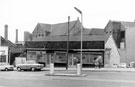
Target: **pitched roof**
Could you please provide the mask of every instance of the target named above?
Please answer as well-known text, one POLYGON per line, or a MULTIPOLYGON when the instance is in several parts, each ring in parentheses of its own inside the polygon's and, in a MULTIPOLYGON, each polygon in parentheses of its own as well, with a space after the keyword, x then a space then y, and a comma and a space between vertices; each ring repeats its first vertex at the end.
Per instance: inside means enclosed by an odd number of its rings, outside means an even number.
POLYGON ((51 31, 51 24, 38 23, 33 31, 33 33, 35 33, 39 32, 40 29, 40 32, 49 31, 51 31))
MULTIPOLYGON (((40 32, 49 31, 50 32, 50 36, 63 35, 67 35, 68 33, 68 22, 64 22, 66 23, 51 24, 38 23, 35 28, 33 32, 34 33, 38 33, 40 29, 40 32)), ((80 31, 81 27, 80 29, 80 24, 81 24, 79 20, 80 19, 78 19, 74 21, 70 21, 69 24, 69 31, 70 35, 73 35, 79 32, 77 31, 80 31)))
POLYGON ((120 23, 125 27, 135 27, 135 22, 133 22, 121 21, 111 20, 108 22, 116 22, 120 23))
MULTIPOLYGON (((83 35, 89 35, 92 29, 85 29, 87 28, 83 29, 83 35)), ((80 36, 80 33, 79 34, 80 36)))
POLYGON ((90 34, 91 35, 104 35, 105 33, 104 34, 104 29, 94 28, 92 28, 90 34))
MULTIPOLYGON (((87 29, 89 28, 84 28, 82 32, 83 32, 83 35, 104 35, 105 33, 104 34, 104 29, 95 28, 87 29)), ((76 35, 80 35, 80 31, 79 33, 76 35)))
MULTIPOLYGON (((54 36, 55 35, 66 35, 68 31, 68 22, 64 22, 66 23, 61 23, 52 25, 52 31, 50 35, 54 36)), ((69 24, 69 30, 70 32, 72 28, 74 28, 77 21, 71 21, 69 24)))
POLYGON ((1 36, 0 35, 1 39, 1 46, 8 46, 13 47, 17 45, 14 44, 10 41, 5 39, 1 36))
POLYGON ((123 22, 122 20, 121 24, 126 27, 135 27, 135 22, 123 22))

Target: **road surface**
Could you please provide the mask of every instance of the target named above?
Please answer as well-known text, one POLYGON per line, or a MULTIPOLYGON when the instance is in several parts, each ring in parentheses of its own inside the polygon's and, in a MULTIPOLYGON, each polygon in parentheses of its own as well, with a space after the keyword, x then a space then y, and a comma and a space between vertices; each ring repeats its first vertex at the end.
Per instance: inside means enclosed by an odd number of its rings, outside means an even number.
MULTIPOLYGON (((82 72, 88 75, 84 77, 78 77, 60 76, 47 76, 45 75, 49 73, 49 71, 36 71, 38 72, 24 71, 19 72, 17 71, 7 71, 9 72, 4 71, 0 71, 0 87, 135 87, 135 72, 90 72, 88 71, 82 72)), ((75 73, 75 71, 71 71, 67 72, 63 71, 58 71, 55 73, 75 73)))

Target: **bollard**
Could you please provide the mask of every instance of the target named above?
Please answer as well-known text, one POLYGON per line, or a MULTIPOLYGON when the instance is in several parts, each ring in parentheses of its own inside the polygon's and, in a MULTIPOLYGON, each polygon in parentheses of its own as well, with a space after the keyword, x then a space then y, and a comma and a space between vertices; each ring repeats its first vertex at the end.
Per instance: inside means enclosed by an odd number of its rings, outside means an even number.
POLYGON ((77 75, 81 75, 81 64, 77 64, 77 75))
POLYGON ((50 74, 54 74, 54 64, 52 63, 50 63, 50 74))

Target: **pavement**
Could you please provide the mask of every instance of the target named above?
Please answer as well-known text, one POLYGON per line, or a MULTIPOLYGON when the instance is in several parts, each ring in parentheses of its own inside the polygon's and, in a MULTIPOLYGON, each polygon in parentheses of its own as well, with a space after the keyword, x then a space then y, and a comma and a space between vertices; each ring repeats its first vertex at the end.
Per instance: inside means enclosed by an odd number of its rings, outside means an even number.
MULTIPOLYGON (((51 73, 45 74, 48 76, 63 76, 76 77, 83 77, 88 75, 84 74, 86 72, 135 72, 135 68, 102 68, 98 69, 92 68, 82 68, 82 73, 81 74, 77 74, 77 69, 75 68, 68 68, 68 70, 65 69, 67 68, 54 68, 54 73, 49 74, 51 73)), ((46 67, 43 69, 48 71, 51 69, 48 67, 46 67)))
MULTIPOLYGON (((51 73, 45 74, 48 76, 63 76, 78 77, 83 77, 88 75, 82 73, 89 72, 135 72, 135 68, 99 68, 101 69, 95 68, 97 69, 93 68, 82 68, 82 70, 81 74, 77 74, 77 68, 76 67, 68 68, 68 69, 67 71, 65 67, 54 67, 54 72, 50 74, 51 73)), ((41 70, 45 71, 50 71, 50 67, 46 67, 41 70)), ((16 69, 17 68, 13 69, 16 70, 16 69)))
MULTIPOLYGON (((95 68, 97 69, 93 68, 82 68, 82 71, 86 71, 99 72, 135 72, 135 68, 101 68, 99 69, 95 68)), ((54 67, 54 71, 76 71, 78 69, 74 68, 68 68, 68 70, 66 70, 65 66, 64 68, 60 68, 56 67, 55 69, 54 67)), ((42 70, 50 70, 50 68, 48 67, 46 67, 42 70)))

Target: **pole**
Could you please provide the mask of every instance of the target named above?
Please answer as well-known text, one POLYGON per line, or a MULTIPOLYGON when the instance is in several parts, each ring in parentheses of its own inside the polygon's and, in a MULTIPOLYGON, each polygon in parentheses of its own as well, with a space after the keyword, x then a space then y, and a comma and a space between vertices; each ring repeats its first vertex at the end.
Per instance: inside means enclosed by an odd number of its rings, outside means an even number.
POLYGON ((69 47, 69 28, 70 16, 68 16, 68 29, 67 42, 67 57, 66 66, 66 70, 68 70, 68 59, 69 47))
POLYGON ((83 35, 82 31, 83 25, 82 27, 83 21, 83 14, 81 14, 81 57, 80 61, 81 67, 81 72, 82 70, 82 64, 83 66, 82 60, 82 56, 84 55, 82 55, 83 43, 83 35))

